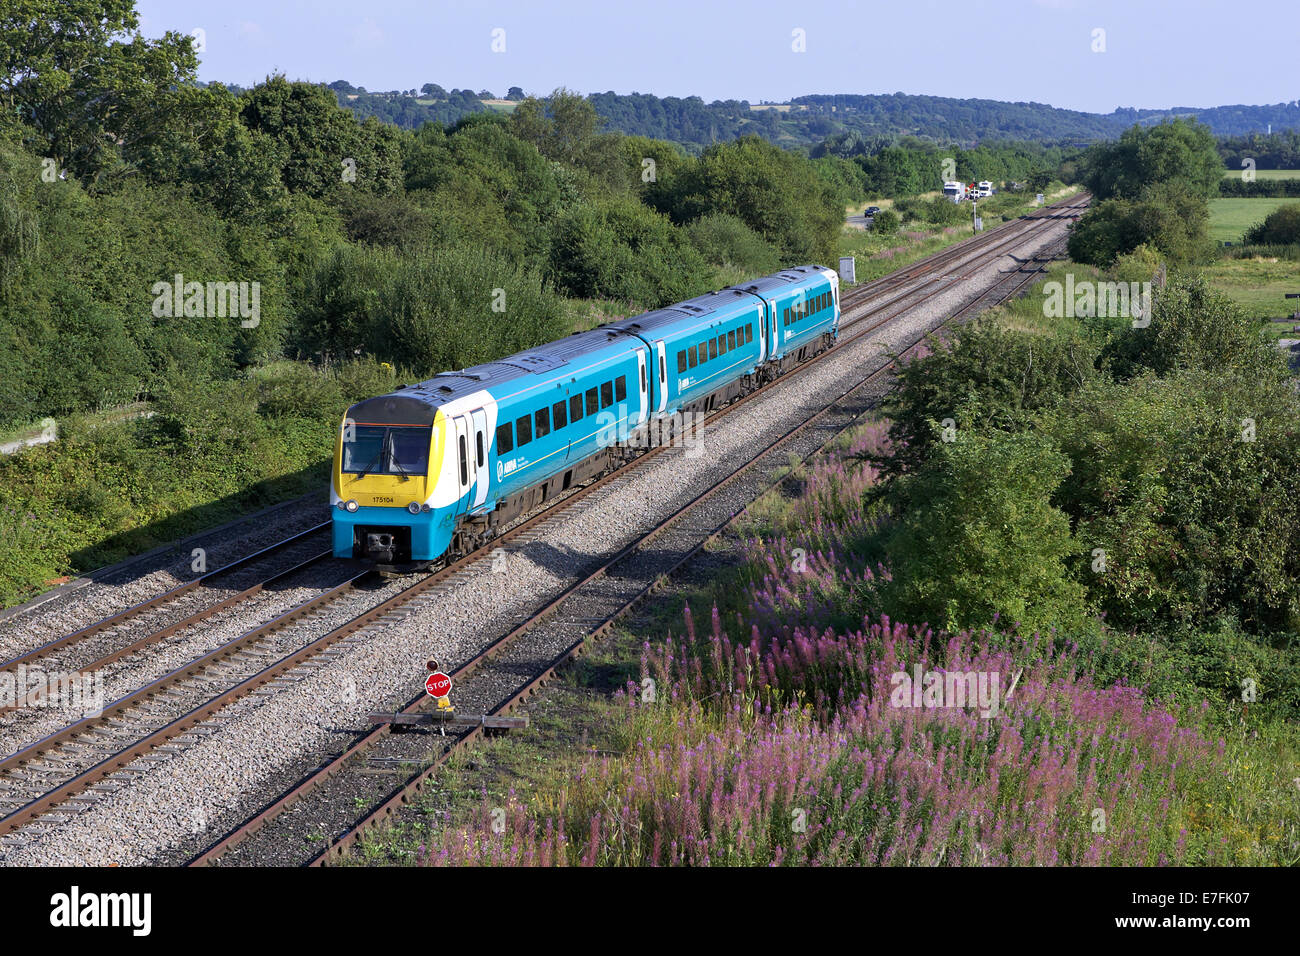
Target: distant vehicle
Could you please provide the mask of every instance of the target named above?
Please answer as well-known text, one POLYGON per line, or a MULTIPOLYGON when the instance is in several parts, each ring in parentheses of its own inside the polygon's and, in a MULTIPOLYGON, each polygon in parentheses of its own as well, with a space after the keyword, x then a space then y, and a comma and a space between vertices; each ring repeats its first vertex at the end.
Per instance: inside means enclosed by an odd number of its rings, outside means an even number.
POLYGON ((943 185, 943 196, 955 203, 962 201, 965 197, 966 193, 966 188, 964 184, 959 182, 945 182, 943 185))
POLYGON ((869 218, 873 218, 876 213, 880 211, 880 207, 876 206, 868 206, 864 211, 863 216, 869 218))
POLYGON ((974 194, 979 198, 984 198, 991 197, 994 192, 993 184, 989 181, 980 181, 974 194))

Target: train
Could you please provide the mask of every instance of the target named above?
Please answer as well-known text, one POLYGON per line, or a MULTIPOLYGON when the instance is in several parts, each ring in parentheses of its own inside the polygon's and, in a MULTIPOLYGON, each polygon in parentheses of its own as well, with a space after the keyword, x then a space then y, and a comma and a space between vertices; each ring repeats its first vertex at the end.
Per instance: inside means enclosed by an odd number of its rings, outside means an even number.
POLYGON ((507 522, 634 456, 653 432, 656 442, 673 436, 684 416, 713 410, 765 384, 836 343, 840 316, 839 276, 832 269, 806 264, 592 329, 472 368, 446 372, 349 406, 338 429, 331 482, 332 550, 335 557, 366 561, 388 572, 409 573, 482 546, 507 522))

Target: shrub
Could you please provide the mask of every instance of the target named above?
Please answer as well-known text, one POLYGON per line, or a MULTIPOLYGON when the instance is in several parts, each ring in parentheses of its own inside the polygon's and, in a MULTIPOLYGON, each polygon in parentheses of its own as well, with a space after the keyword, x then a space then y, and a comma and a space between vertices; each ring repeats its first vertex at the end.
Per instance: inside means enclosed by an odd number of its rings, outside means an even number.
POLYGON ((887 473, 894 474, 918 467, 936 447, 938 423, 950 417, 959 430, 1009 429, 1023 424, 1029 414, 1054 404, 1094 376, 1099 347, 1078 335, 1046 336, 1004 330, 992 321, 981 320, 960 329, 948 344, 936 343, 935 350, 900 367, 898 388, 887 398, 885 407, 891 417, 890 436, 893 452, 882 461, 887 473))
POLYGON ((1263 244, 1288 245, 1300 242, 1300 203, 1281 206, 1274 210, 1260 223, 1250 228, 1244 235, 1245 242, 1251 244, 1263 244))
POLYGON ((548 275, 565 294, 587 298, 611 298, 631 302, 648 309, 688 298, 710 290, 712 275, 703 257, 688 240, 686 232, 674 226, 668 218, 645 207, 636 199, 617 197, 583 203, 570 210, 556 225, 548 275))
POLYGON ((881 589, 885 609, 893 619, 934 622, 949 630, 986 626, 1000 619, 1018 623, 1024 630, 1080 627, 1086 616, 1084 588, 1069 575, 1066 562, 1077 550, 1066 515, 1052 504, 1052 498, 1072 465, 1050 439, 1031 433, 975 433, 963 430, 954 441, 942 443, 916 473, 892 481, 889 495, 898 519, 883 544, 893 578, 881 589))
POLYGON ((719 266, 733 265, 751 277, 775 272, 780 266, 780 253, 776 248, 737 217, 726 213, 716 212, 705 215, 691 223, 687 228, 690 241, 708 263, 719 266))
POLYGON ((891 236, 897 233, 901 225, 901 217, 891 209, 882 209, 874 217, 872 231, 882 236, 891 236))

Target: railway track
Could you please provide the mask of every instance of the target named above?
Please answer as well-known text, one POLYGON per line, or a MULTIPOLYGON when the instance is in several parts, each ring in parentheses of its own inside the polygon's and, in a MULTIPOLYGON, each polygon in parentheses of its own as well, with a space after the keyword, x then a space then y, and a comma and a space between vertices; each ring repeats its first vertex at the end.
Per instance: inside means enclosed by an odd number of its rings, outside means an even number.
MULTIPOLYGON (((153 763, 201 741, 213 716, 237 700, 296 681, 341 652, 334 645, 364 640, 367 625, 399 618, 428 603, 439 588, 512 541, 530 534, 591 494, 627 476, 631 470, 668 449, 656 447, 515 525, 489 544, 427 576, 406 589, 321 635, 301 634, 319 607, 365 588, 371 572, 360 573, 113 703, 100 715, 82 718, 0 762, 0 838, 39 821, 60 823, 74 807, 85 806, 123 786, 153 763)), ((944 250, 909 267, 908 275, 866 284, 845 297, 842 343, 856 340, 899 314, 945 290, 1022 240, 1052 215, 1067 215, 1078 197, 1033 217, 988 232, 979 241, 944 250), (880 291, 901 288, 918 279, 928 284, 876 303, 880 291), (969 271, 940 276, 948 281, 932 282, 934 272, 959 262, 969 271)), ((53 658, 91 638, 145 617, 151 609, 175 605, 205 584, 322 531, 319 526, 5 663, 3 668, 53 658)), ((590 574, 455 672, 459 681, 516 645, 517 638, 554 611, 579 588, 605 578, 610 567, 668 528, 705 500, 703 496, 590 574)), ((96 668, 144 650, 173 633, 235 605, 287 575, 328 557, 326 552, 118 648, 95 662, 96 668)), ((711 414, 705 426, 770 392, 763 388, 711 414)), ((709 499, 750 472, 752 461, 706 494, 709 499)), ((778 381, 788 381, 816 363, 817 358, 786 373, 778 381)), ((258 819, 271 820, 289 804, 279 802, 258 819)), ((218 846, 224 851, 242 841, 229 839, 218 846)), ((781 447, 804 426, 773 444, 781 447)))
MULTIPOLYGON (((867 375, 826 406, 768 444, 750 460, 667 517, 639 539, 595 567, 526 619, 451 671, 459 700, 468 700, 490 716, 505 715, 553 677, 557 669, 576 656, 728 530, 760 494, 786 480, 743 495, 740 507, 723 507, 721 519, 705 529, 705 537, 673 551, 672 561, 644 561, 647 543, 663 538, 759 469, 793 442, 838 412, 845 416, 812 451, 822 451, 878 401, 879 387, 893 366, 892 362, 867 375), (552 633, 539 640, 537 631, 549 620, 552 633), (521 672, 536 675, 518 687, 521 672), (576 600, 584 602, 579 610, 565 609, 576 600), (559 647, 554 656, 537 656, 542 652, 559 647), (640 558, 639 573, 628 567, 640 558), (581 630, 576 639, 566 632, 581 630)), ((456 749, 463 747, 485 731, 478 726, 460 734, 431 762, 427 759, 428 739, 424 735, 392 734, 382 725, 361 736, 350 748, 332 758, 263 810, 193 859, 190 865, 247 864, 275 856, 273 849, 301 845, 302 817, 332 823, 338 836, 324 850, 295 859, 277 858, 276 862, 322 865, 339 860, 365 831, 392 818, 425 785, 456 749), (405 766, 422 768, 394 791, 389 773, 405 766), (358 823, 346 824, 360 804, 372 807, 358 823)), ((949 322, 960 322, 993 302, 1012 298, 1041 273, 1039 261, 1032 268, 1017 270, 953 314, 949 322)), ((406 718, 428 711, 430 699, 419 693, 397 713, 406 718)), ((912 349, 927 337, 923 334, 910 343, 912 349)))
MULTIPOLYGON (((18 668, 55 664, 64 669, 97 670, 154 645, 188 628, 193 627, 287 579, 292 575, 331 559, 331 551, 309 548, 312 539, 329 533, 329 522, 324 522, 205 574, 74 632, 0 663, 0 674, 17 672, 18 668), (254 583, 243 586, 227 597, 210 602, 210 591, 222 589, 220 582, 245 576, 245 572, 257 572, 257 565, 286 552, 293 558, 289 566, 269 574, 258 573, 254 583), (78 651, 97 644, 108 643, 125 635, 128 642, 101 656, 77 662, 78 651), (300 561, 292 553, 301 544, 311 555, 300 561), (169 618, 160 628, 150 618, 169 618), (143 636, 130 639, 143 626, 143 636)), ((10 706, 0 705, 0 714, 6 714, 38 702, 43 695, 39 690, 10 706)))

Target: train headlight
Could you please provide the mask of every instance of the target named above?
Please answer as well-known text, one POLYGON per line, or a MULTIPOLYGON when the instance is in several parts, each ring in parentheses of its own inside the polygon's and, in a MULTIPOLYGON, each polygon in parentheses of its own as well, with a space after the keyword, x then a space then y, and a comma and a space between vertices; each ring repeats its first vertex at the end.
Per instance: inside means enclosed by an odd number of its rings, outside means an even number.
POLYGON ((355 498, 347 501, 344 507, 349 513, 353 513, 357 512, 359 505, 355 498))
POLYGON ((432 506, 426 503, 421 506, 421 510, 426 513, 432 512, 432 506))
POLYGON ((413 501, 407 505, 407 511, 414 515, 419 515, 421 508, 419 502, 413 501))
POLYGON ((346 510, 346 503, 341 499, 336 502, 336 507, 340 510, 346 510))

